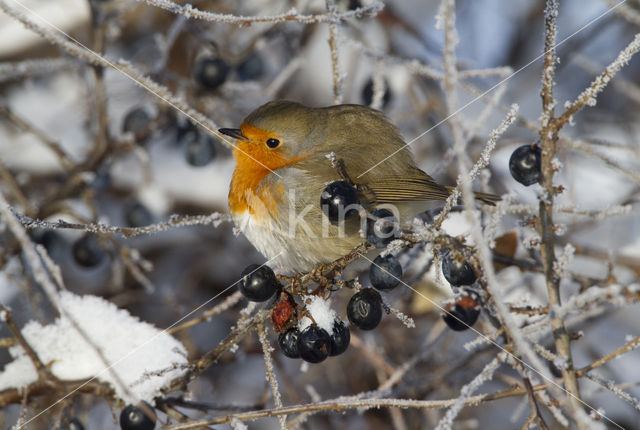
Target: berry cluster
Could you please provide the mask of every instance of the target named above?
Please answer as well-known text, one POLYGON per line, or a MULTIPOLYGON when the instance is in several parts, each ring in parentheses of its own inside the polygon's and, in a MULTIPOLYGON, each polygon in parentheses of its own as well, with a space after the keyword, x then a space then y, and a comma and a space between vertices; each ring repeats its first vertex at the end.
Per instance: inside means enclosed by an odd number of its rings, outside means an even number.
MULTIPOLYGON (((321 194, 320 203, 323 212, 332 223, 336 224, 352 218, 363 210, 355 187, 343 180, 339 180, 328 184, 321 194)), ((384 248, 393 240, 397 237, 398 231, 398 220, 389 209, 381 208, 375 208, 367 214, 366 223, 366 240, 377 248, 384 248)))
MULTIPOLYGON (((203 132, 191 122, 179 123, 176 119, 175 124, 175 140, 178 146, 182 151, 183 157, 188 164, 194 167, 200 167, 208 165, 216 156, 217 153, 215 140, 207 133, 203 132)), ((151 115, 142 107, 133 107, 125 116, 123 120, 122 127, 123 133, 132 133, 137 143, 145 145, 152 133, 152 129, 151 125, 152 119, 151 115)))
MULTIPOLYGON (((336 318, 321 324, 314 319, 307 302, 304 306, 298 305, 291 294, 284 290, 271 268, 267 266, 254 264, 246 267, 242 273, 238 288, 248 300, 259 302, 273 301, 271 320, 279 335, 278 344, 284 355, 291 358, 300 358, 311 363, 318 363, 330 356, 340 355, 348 348, 351 333, 345 323, 336 318)), ((351 324, 361 330, 374 330, 380 323, 385 309, 380 292, 390 292, 402 282, 403 271, 402 266, 395 255, 383 253, 374 259, 369 270, 369 278, 373 288, 362 288, 351 297, 347 305, 347 316, 351 324)), ((329 183, 320 196, 321 209, 331 222, 340 223, 360 213, 362 209, 356 188, 344 180, 329 183)), ((479 294, 465 287, 452 302, 445 304, 444 322, 452 329, 458 331, 467 329, 477 321, 481 309, 479 294)), ((384 248, 397 237, 398 223, 392 212, 384 208, 375 208, 366 216, 366 240, 377 248, 384 248)), ((448 282, 455 287, 470 286, 476 281, 476 274, 469 263, 453 256, 449 250, 444 250, 442 257, 442 271, 448 282)))
POLYGON ((281 333, 278 340, 279 346, 285 356, 292 358, 300 358, 311 363, 318 363, 330 356, 336 356, 346 351, 350 340, 350 333, 348 327, 340 320, 334 320, 329 331, 314 322, 302 328, 299 323, 298 313, 298 306, 291 294, 283 290, 272 269, 267 266, 253 265, 247 266, 242 273, 239 288, 242 294, 251 301, 264 302, 279 294, 272 309, 271 320, 276 330, 281 333))
POLYGON ((240 81, 258 80, 264 71, 264 63, 261 57, 257 54, 251 54, 234 66, 230 65, 227 61, 220 57, 212 55, 204 56, 200 57, 195 63, 193 75, 195 82, 207 90, 216 90, 226 82, 231 73, 235 70, 236 78, 240 81))
MULTIPOLYGON (((469 288, 462 288, 453 300, 444 304, 444 308, 445 312, 442 317, 447 326, 455 331, 462 331, 467 329, 474 325, 479 316, 481 308, 479 295, 473 290, 469 288)), ((449 283, 455 287, 466 287, 470 286, 475 282, 477 278, 473 269, 469 263, 461 259, 452 256, 450 250, 445 250, 442 254, 442 271, 445 278, 449 283)))
MULTIPOLYGON (((350 341, 350 331, 343 321, 335 318, 329 327, 322 327, 314 320, 311 312, 300 308, 290 293, 283 290, 272 269, 263 265, 250 265, 243 271, 239 285, 239 289, 246 298, 252 301, 263 302, 273 299, 274 303, 271 315, 271 320, 276 331, 280 332, 278 343, 285 356, 292 358, 300 358, 311 363, 318 363, 330 356, 336 356, 346 351, 350 341), (304 324, 306 318, 309 324, 304 324)), ((370 275, 372 284, 375 288, 365 288, 352 295, 347 306, 347 316, 351 324, 362 330, 372 330, 378 326, 383 316, 383 303, 380 294, 376 289, 383 291, 391 290, 399 284, 402 276, 402 268, 395 256, 378 256, 371 266, 370 275)))

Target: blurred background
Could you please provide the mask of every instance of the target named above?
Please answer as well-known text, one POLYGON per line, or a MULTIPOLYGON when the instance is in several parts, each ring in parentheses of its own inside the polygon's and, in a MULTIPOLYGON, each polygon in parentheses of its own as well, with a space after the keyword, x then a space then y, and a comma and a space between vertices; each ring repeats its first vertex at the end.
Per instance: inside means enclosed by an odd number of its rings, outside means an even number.
MULTIPOLYGON (((0 189, 17 211, 35 219, 138 227, 165 221, 172 215, 228 214, 227 192, 234 165, 229 148, 116 69, 95 67, 37 36, 0 11, 0 189)), ((236 127, 252 109, 272 99, 290 99, 316 107, 335 102, 327 23, 272 22, 243 25, 189 19, 134 0, 20 0, 31 12, 9 0, 4 3, 53 31, 51 24, 111 60, 124 59, 222 127, 236 127)), ((567 298, 594 285, 636 287, 640 266, 640 218, 637 213, 640 178, 640 61, 634 57, 599 97, 596 105, 581 111, 561 133, 558 157, 562 167, 555 180, 566 189, 558 198, 560 246, 570 242, 577 249, 564 290, 567 298)), ((117 234, 91 235, 72 229, 34 229, 30 233, 60 267, 67 287, 75 293, 99 295, 162 329, 237 281, 244 266, 265 260, 227 220, 217 225, 180 227, 127 239, 117 234)), ((443 31, 436 26, 439 2, 389 0, 375 17, 349 18, 337 25, 341 102, 371 105, 385 113, 409 141, 433 128, 411 145, 419 166, 441 183, 454 185, 458 174, 448 124, 442 84, 443 31)), ((460 75, 456 92, 470 157, 475 161, 512 103, 520 105, 519 118, 500 139, 489 166, 474 186, 478 190, 512 195, 514 203, 537 206, 540 186, 523 187, 509 176, 508 160, 515 147, 538 140, 544 21, 544 1, 456 1, 457 65, 460 75)), ((316 365, 305 365, 273 352, 285 406, 375 390, 399 365, 411 361, 410 369, 386 396, 402 398, 445 399, 458 397, 459 391, 497 352, 486 344, 468 352, 464 347, 476 334, 447 332, 436 307, 407 290, 394 292, 388 302, 416 320, 411 330, 389 315, 376 331, 351 333, 358 339, 345 354, 316 365)), ((640 3, 632 0, 608 13, 615 1, 567 0, 560 6, 555 95, 559 113, 618 55, 640 29, 640 3)), ((229 354, 190 385, 192 399, 221 407, 209 415, 228 413, 225 405, 254 408, 273 406, 264 377, 263 355, 256 335, 246 337, 235 354, 229 354)), ((636 294, 616 296, 575 316, 571 330, 584 336, 574 344, 577 366, 584 365, 624 344, 640 327, 636 294)), ((11 306, 18 327, 33 319, 48 322, 56 315, 29 272, 16 241, 4 226, 0 236, 0 302, 11 306)), ((312 415, 301 428, 432 428, 443 411, 388 409, 312 415)), ((453 428, 520 428, 527 419, 526 397, 511 397, 464 410, 453 428)), ((191 1, 195 8, 230 15, 278 15, 294 8, 302 14, 326 14, 325 1, 191 1)), ((174 334, 196 358, 217 345, 237 322, 243 300, 210 320, 174 334)), ((547 303, 543 276, 512 266, 498 273, 507 302, 534 306, 547 303)), ((587 380, 581 385, 587 402, 601 408, 626 429, 638 428, 638 409, 587 380)), ((80 394, 64 407, 91 429, 114 429, 109 402, 80 394)), ((535 213, 526 208, 503 217, 498 233, 516 232, 516 257, 536 260, 535 231, 526 221, 535 213)), ((436 286, 433 254, 403 256, 414 270, 413 287, 437 302, 452 294, 436 286)), ((602 376, 627 385, 628 392, 639 398, 638 352, 631 352, 603 369, 602 376)), ((518 375, 505 365, 481 392, 492 392, 513 385, 518 375)), ((0 409, 0 428, 10 428, 17 420, 20 404, 0 409)), ((371 1, 335 1, 339 13, 371 5, 371 1)), ((462 215, 453 214, 447 226, 454 235, 466 231, 462 215)), ((249 428, 278 428, 277 419, 249 422, 249 428)), ((333 302, 342 320, 348 295, 337 294, 333 302)), ((33 428, 47 428, 56 409, 34 423, 33 428)), ((489 319, 482 317, 476 328, 483 333, 491 332, 489 319)), ((10 358, 5 348, 0 347, 0 369, 10 358)), ((3 325, 0 337, 11 336, 3 325)))

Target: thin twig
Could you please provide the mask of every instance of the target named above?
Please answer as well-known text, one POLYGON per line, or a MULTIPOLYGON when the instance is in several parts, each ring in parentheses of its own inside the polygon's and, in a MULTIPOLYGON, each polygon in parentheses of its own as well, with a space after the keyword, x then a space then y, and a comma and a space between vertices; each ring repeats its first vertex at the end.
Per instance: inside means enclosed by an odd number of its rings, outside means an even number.
MULTIPOLYGON (((264 321, 259 321, 257 325, 257 332, 262 347, 264 359, 265 374, 271 388, 274 403, 276 408, 282 408, 283 406, 280 391, 279 391, 277 379, 275 375, 271 353, 273 350, 266 336, 266 330, 264 321)), ((278 417, 281 429, 286 430, 287 426, 286 421, 286 415, 280 415, 278 417)))

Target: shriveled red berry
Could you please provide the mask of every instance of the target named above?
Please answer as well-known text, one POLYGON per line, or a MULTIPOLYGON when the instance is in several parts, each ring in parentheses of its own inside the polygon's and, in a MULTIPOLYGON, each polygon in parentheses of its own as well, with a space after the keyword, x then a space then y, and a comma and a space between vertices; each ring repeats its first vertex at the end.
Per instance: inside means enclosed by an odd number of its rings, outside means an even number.
POLYGON ((284 332, 296 319, 295 317, 297 313, 295 306, 295 302, 289 293, 282 291, 280 299, 273 308, 271 315, 271 320, 275 328, 279 332, 284 332))

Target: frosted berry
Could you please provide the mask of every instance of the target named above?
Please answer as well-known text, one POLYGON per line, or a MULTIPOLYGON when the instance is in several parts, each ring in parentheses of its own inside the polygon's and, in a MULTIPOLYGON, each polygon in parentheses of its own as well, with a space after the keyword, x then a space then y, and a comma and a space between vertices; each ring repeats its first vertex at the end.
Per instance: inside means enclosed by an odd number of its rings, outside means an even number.
POLYGON ((397 220, 389 210, 381 208, 375 208, 370 213, 370 217, 367 217, 366 230, 366 240, 377 248, 385 248, 389 243, 395 239, 397 228, 397 220))
POLYGON ((138 202, 133 202, 126 205, 124 209, 125 215, 125 220, 126 224, 130 227, 140 227, 150 225, 153 221, 153 216, 149 210, 142 203, 138 202))
POLYGON ((253 264, 245 268, 241 275, 241 279, 239 283, 239 287, 242 294, 248 299, 252 301, 261 302, 265 301, 272 297, 276 292, 280 285, 272 269, 269 266, 253 264))
POLYGON ((534 144, 532 145, 524 145, 517 148, 512 154, 509 161, 509 169, 512 176, 515 180, 526 186, 531 185, 540 181, 542 176, 541 171, 541 149, 539 145, 534 144))
POLYGON ((147 128, 151 120, 151 117, 145 109, 141 107, 138 107, 131 110, 125 115, 122 126, 122 131, 125 133, 132 133, 135 135, 137 135, 147 128))
POLYGON ((195 80, 204 87, 213 90, 220 86, 225 82, 230 69, 228 64, 223 59, 215 57, 202 57, 196 62, 194 74, 195 80))
POLYGON ((371 283, 377 290, 390 290, 395 288, 399 284, 402 277, 402 267, 396 257, 389 255, 383 257, 379 255, 374 260, 370 267, 369 274, 371 283))
POLYGON ((479 298, 477 294, 469 290, 465 290, 462 294, 457 297, 454 301, 447 304, 444 306, 446 312, 442 317, 447 326, 455 331, 462 331, 466 330, 475 324, 479 316, 481 309, 479 302, 479 298))
MULTIPOLYGON (((148 417, 144 410, 134 405, 127 405, 122 411, 120 415, 120 428, 123 430, 153 430, 156 423, 156 416, 148 417)), ((153 411, 153 409, 149 404, 145 403, 145 404, 149 410, 153 411)))
POLYGON ((253 54, 244 59, 236 68, 237 77, 241 81, 257 80, 263 73, 264 65, 262 58, 258 54, 253 54))
MULTIPOLYGON (((362 90, 362 96, 363 104, 367 106, 371 105, 373 100, 374 90, 374 82, 373 78, 369 78, 362 90)), ((384 79, 383 84, 384 92, 382 102, 382 106, 383 108, 387 106, 391 100, 391 94, 390 89, 388 83, 384 79)))
POLYGON ((442 266, 442 271, 445 278, 450 284, 455 286, 470 285, 474 283, 476 279, 476 276, 471 266, 465 261, 456 259, 451 256, 450 252, 443 253, 442 266))
POLYGON ((278 339, 278 343, 281 350, 284 355, 290 358, 299 358, 300 354, 298 348, 298 339, 301 332, 296 328, 291 328, 285 332, 280 334, 278 339))
POLYGON ((106 255, 104 251, 100 246, 97 237, 93 234, 88 234, 75 241, 72 247, 72 253, 75 260, 81 266, 88 268, 97 266, 105 259, 106 255))
POLYGON ((325 330, 313 325, 311 325, 302 331, 298 337, 297 346, 300 356, 304 360, 311 363, 319 363, 328 357, 331 346, 331 340, 329 335, 325 330))
POLYGON ((329 356, 336 356, 341 354, 346 351, 349 345, 350 341, 350 332, 348 327, 341 321, 338 320, 334 322, 333 328, 333 332, 330 337, 330 347, 329 356))
POLYGON ((381 298, 378 292, 371 288, 365 288, 352 296, 347 306, 347 315, 350 322, 360 329, 365 330, 372 330, 380 323, 382 316, 382 303, 381 298))
POLYGON ((337 223, 344 219, 347 219, 357 214, 360 203, 355 188, 344 181, 341 180, 330 183, 324 190, 321 195, 321 208, 330 221, 337 223))

